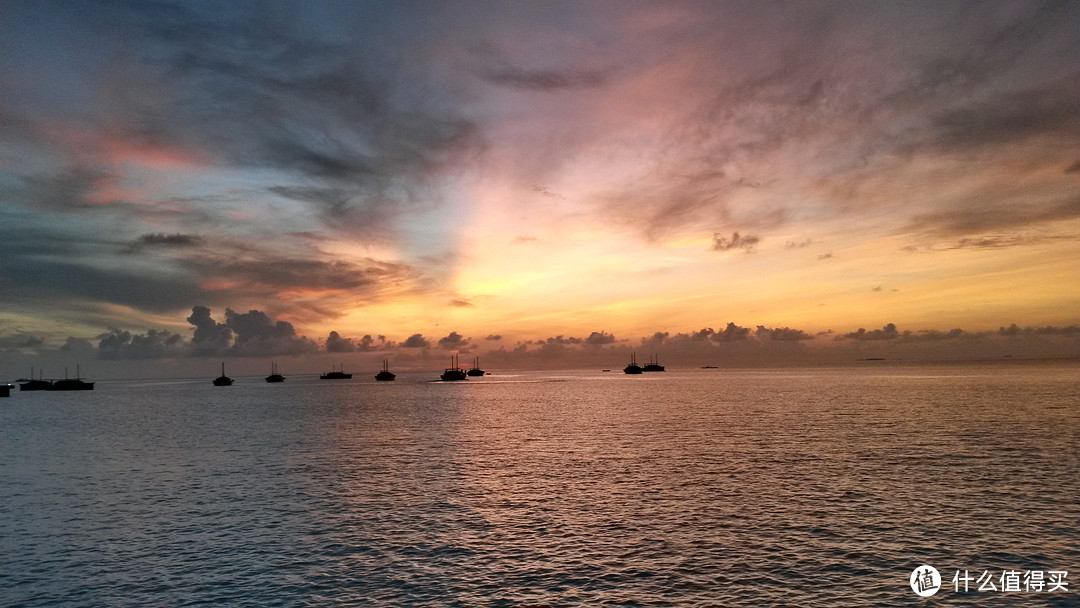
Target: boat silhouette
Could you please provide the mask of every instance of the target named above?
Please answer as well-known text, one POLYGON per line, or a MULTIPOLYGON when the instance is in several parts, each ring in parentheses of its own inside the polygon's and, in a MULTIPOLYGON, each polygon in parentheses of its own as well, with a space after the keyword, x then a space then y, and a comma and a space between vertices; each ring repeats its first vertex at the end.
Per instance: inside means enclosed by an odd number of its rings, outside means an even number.
POLYGON ((333 371, 324 373, 325 374, 320 375, 320 379, 352 379, 352 373, 345 373, 343 370, 343 364, 341 370, 334 369, 333 371))
POLYGON ((384 358, 382 370, 376 374, 375 379, 378 381, 392 381, 396 379, 396 375, 388 370, 388 360, 384 358))
POLYGON ((2 383, 0 386, 0 397, 9 397, 11 389, 13 389, 14 385, 6 383, 2 383))
POLYGON ((271 383, 279 383, 284 381, 285 377, 277 371, 276 363, 272 363, 271 375, 267 376, 265 379, 266 382, 271 383))
POLYGON ((234 380, 231 378, 225 375, 224 367, 224 363, 222 361, 221 368, 221 376, 216 378, 212 381, 214 386, 229 386, 233 384, 234 380))
POLYGON ((631 357, 631 361, 629 365, 624 368, 624 373, 629 374, 639 374, 643 373, 643 369, 636 364, 636 353, 632 353, 631 357))
POLYGON ((88 390, 93 390, 94 386, 94 382, 86 382, 81 377, 81 371, 78 365, 76 378, 72 379, 67 379, 67 368, 65 368, 65 378, 62 380, 57 380, 53 382, 48 390, 59 391, 88 390))
POLYGON ((467 375, 465 370, 461 369, 458 363, 458 358, 455 354, 452 358, 452 367, 445 369, 443 373, 440 375, 440 379, 444 381, 450 381, 467 380, 467 375))
POLYGON ((24 382, 19 383, 19 387, 20 391, 52 390, 52 382, 47 381, 40 377, 43 371, 39 370, 39 379, 34 379, 34 369, 32 366, 31 371, 30 379, 24 382))
POLYGON ((476 377, 485 375, 485 372, 479 366, 478 357, 474 359, 474 363, 473 367, 466 372, 468 376, 476 377))
POLYGON ((648 364, 647 364, 642 368, 644 372, 661 372, 665 371, 665 366, 659 364, 657 356, 653 355, 648 364))

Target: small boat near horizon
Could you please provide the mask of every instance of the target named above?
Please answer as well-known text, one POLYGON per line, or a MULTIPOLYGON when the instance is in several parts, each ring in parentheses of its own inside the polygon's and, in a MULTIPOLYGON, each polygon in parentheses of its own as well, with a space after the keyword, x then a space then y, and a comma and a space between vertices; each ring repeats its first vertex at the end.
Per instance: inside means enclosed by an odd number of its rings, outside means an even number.
POLYGON ((336 366, 331 372, 327 372, 321 375, 320 374, 320 379, 326 380, 327 379, 352 379, 352 373, 347 373, 343 371, 343 363, 340 370, 336 370, 336 366))
POLYGON ((636 353, 632 352, 630 364, 623 369, 624 373, 629 374, 642 374, 644 369, 636 364, 636 353))
POLYGON ((444 381, 452 381, 467 380, 467 375, 466 371, 459 367, 457 355, 453 355, 451 363, 452 367, 445 369, 443 373, 440 375, 440 379, 444 381))
POLYGON ((34 380, 34 368, 31 367, 30 379, 19 383, 19 387, 20 391, 52 390, 52 382, 43 379, 43 372, 39 368, 39 378, 34 380))
POLYGON ((390 372, 388 368, 388 360, 384 358, 383 363, 382 370, 376 374, 375 379, 378 381, 394 381, 396 377, 395 373, 390 372))
POLYGON ((665 366, 659 364, 658 357, 654 354, 648 363, 642 368, 644 372, 665 372, 665 366))
POLYGON ((10 397, 10 392, 14 387, 14 385, 7 383, 0 383, 0 398, 5 397, 10 397))
POLYGON ((233 384, 234 380, 232 378, 225 376, 224 364, 222 361, 221 368, 221 376, 214 378, 212 382, 214 386, 229 386, 233 384))
POLYGON ((467 376, 476 377, 485 375, 485 371, 479 367, 478 357, 475 357, 473 367, 466 372, 467 376))
POLYGON ((282 374, 279 373, 277 369, 276 364, 272 362, 271 374, 265 378, 265 381, 269 383, 277 383, 284 382, 285 378, 282 374))
POLYGON ((94 382, 87 382, 81 378, 81 369, 77 364, 77 373, 76 378, 72 379, 67 378, 67 368, 65 368, 65 378, 62 380, 55 380, 48 390, 59 391, 93 390, 94 386, 94 382))

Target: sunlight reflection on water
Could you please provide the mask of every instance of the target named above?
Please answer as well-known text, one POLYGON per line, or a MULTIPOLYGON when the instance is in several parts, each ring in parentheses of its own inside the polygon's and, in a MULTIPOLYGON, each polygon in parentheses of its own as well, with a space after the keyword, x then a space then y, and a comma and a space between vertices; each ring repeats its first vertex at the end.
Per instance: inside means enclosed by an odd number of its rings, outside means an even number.
MULTIPOLYGON (((1073 367, 1013 365, 992 370, 977 367, 796 370, 686 370, 643 377, 579 372, 509 374, 458 383, 431 383, 426 375, 402 374, 394 384, 360 381, 332 384, 298 377, 278 386, 242 378, 232 388, 213 388, 208 382, 106 383, 90 394, 15 394, 1 408, 0 587, 8 605, 270 605, 380 604, 477 605, 913 605, 907 575, 920 563, 934 564, 948 580, 956 569, 1079 569, 1078 536, 1080 389, 1073 367)), ((933 600, 940 605, 1069 605, 1078 595, 955 594, 950 583, 933 600)))

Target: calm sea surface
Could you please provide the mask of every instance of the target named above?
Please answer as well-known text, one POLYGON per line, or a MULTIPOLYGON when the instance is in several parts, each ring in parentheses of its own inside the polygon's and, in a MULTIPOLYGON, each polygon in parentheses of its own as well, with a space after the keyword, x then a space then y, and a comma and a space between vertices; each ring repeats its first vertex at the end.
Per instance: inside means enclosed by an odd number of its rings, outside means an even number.
POLYGON ((593 606, 828 606, 1080 606, 1080 369, 1074 364, 895 366, 869 363, 849 368, 782 370, 677 370, 635 377, 613 372, 507 372, 459 383, 428 382, 435 374, 401 374, 394 383, 377 383, 367 374, 347 382, 292 376, 282 385, 241 377, 233 387, 214 388, 209 381, 102 382, 90 393, 15 393, 0 402, 0 604, 7 606, 593 606), (1068 592, 1002 591, 1001 573, 1067 570, 1068 592), (933 598, 919 598, 908 585, 911 571, 924 563, 940 570, 943 587, 933 598), (966 569, 974 579, 988 570, 998 591, 954 591, 953 575, 966 569))

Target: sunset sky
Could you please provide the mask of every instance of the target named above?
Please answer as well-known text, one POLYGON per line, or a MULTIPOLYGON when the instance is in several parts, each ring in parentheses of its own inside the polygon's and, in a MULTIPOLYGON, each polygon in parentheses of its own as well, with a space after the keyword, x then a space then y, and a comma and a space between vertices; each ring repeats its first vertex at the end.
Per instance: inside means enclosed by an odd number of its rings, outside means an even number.
POLYGON ((799 343, 903 337, 941 344, 956 328, 974 336, 1042 333, 1066 340, 1051 355, 1080 348, 1080 2, 1011 2, 141 2, 0 2, 0 369, 0 377, 34 357, 63 348, 94 348, 103 359, 223 354, 270 355, 403 349, 475 352, 561 345, 634 348, 645 338, 722 341, 725 327, 749 339, 799 343))

